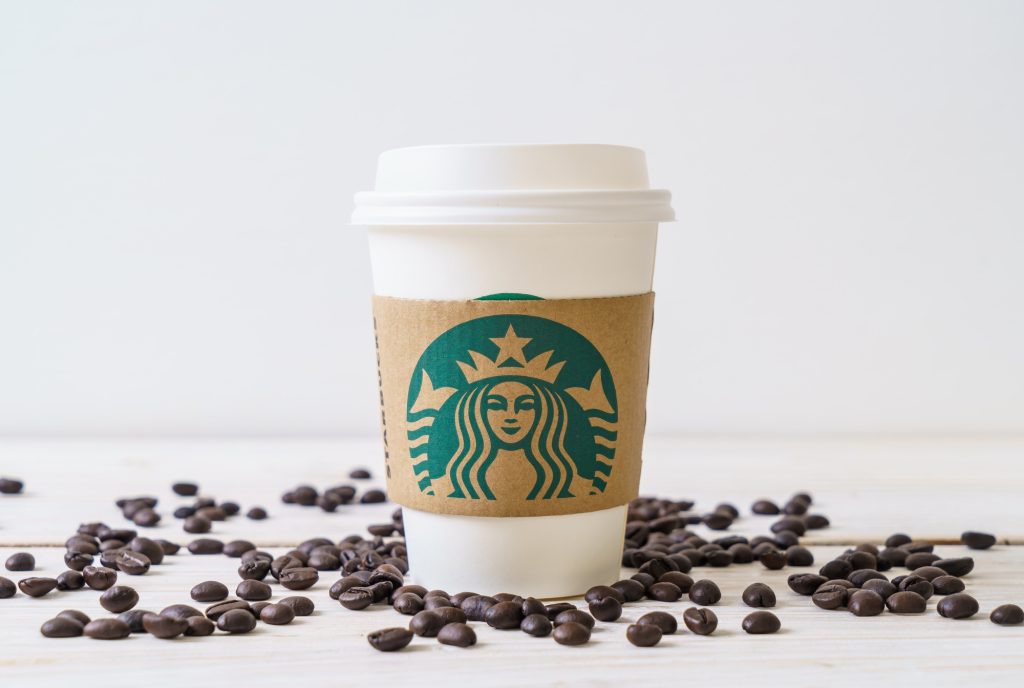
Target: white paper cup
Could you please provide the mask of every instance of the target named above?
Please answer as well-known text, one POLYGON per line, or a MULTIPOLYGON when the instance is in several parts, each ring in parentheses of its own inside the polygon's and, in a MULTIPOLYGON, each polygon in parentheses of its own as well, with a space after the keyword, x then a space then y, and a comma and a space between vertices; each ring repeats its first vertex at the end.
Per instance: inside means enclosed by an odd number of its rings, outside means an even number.
MULTIPOLYGON (((380 157, 375 191, 357 194, 353 224, 367 224, 374 285, 376 295, 420 299, 465 300, 493 294, 516 293, 551 299, 637 295, 651 292, 658 222, 673 219, 668 192, 649 189, 644 151, 627 147, 596 145, 470 145, 408 148, 386 152, 380 157)), ((426 587, 494 593, 504 591, 549 598, 578 594, 594 585, 612 583, 619 575, 626 510, 625 505, 597 511, 563 515, 500 518, 439 514, 403 508, 411 577, 426 587)))

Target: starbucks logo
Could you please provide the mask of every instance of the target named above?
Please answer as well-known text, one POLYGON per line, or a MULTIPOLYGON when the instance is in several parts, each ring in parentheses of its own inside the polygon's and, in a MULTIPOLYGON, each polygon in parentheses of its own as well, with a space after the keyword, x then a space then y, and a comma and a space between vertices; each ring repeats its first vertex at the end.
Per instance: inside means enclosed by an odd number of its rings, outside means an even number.
POLYGON ((408 436, 417 483, 422 493, 453 498, 497 500, 512 499, 537 500, 572 498, 603 493, 611 473, 617 435, 618 411, 613 378, 600 352, 580 333, 553 320, 527 315, 497 315, 467 321, 442 334, 428 346, 419 359, 411 379, 407 406, 408 436))

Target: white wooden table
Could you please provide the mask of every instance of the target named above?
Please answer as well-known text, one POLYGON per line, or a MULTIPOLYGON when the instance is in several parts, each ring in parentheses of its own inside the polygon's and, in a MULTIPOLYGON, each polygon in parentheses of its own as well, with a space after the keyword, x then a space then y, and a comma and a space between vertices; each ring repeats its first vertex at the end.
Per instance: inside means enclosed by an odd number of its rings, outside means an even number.
MULTIPOLYGON (((936 548, 945 556, 961 556, 968 551, 956 543, 962 529, 986 530, 1000 535, 1000 544, 988 551, 972 552, 978 567, 966 580, 983 611, 972 620, 952 621, 936 615, 934 597, 925 616, 857 618, 845 612, 824 612, 788 589, 785 577, 801 568, 770 572, 757 564, 696 571, 720 584, 725 598, 716 608, 720 628, 711 638, 681 632, 651 649, 634 648, 624 639, 625 626, 646 611, 661 608, 681 615, 688 602, 629 604, 621 620, 599 625, 590 644, 576 649, 475 623, 480 644, 466 651, 418 638, 403 653, 383 654, 370 649, 363 636, 372 630, 409 621, 384 605, 362 612, 346 611, 326 595, 335 573, 325 573, 310 594, 318 612, 284 627, 260 626, 253 634, 161 641, 143 634, 118 642, 42 638, 37 627, 61 609, 78 608, 95 617, 104 615, 94 591, 56 592, 36 600, 22 595, 0 601, 0 687, 74 684, 116 686, 143 679, 158 685, 206 684, 259 686, 301 681, 309 685, 408 685, 450 683, 461 685, 616 685, 740 684, 804 686, 882 685, 1020 685, 1024 680, 1024 627, 998 627, 987 620, 988 611, 998 604, 1024 601, 1024 440, 852 442, 654 439, 648 442, 643 483, 645 494, 696 499, 700 509, 730 500, 745 514, 730 531, 751 536, 766 533, 772 517, 749 516, 749 504, 760 496, 782 501, 796 490, 812 491, 816 509, 830 516, 833 527, 808 534, 818 565, 853 543, 878 542, 895 530, 946 544, 936 548), (739 625, 748 610, 738 599, 743 587, 758 580, 775 588, 783 631, 773 636, 746 636, 739 625)), ((169 514, 180 501, 168 489, 175 480, 199 480, 204 494, 268 508, 272 517, 259 523, 239 517, 214 526, 213 538, 246 538, 277 554, 313 535, 336 539, 388 518, 395 505, 352 505, 333 514, 280 503, 280 492, 303 481, 322 487, 343 482, 350 468, 365 465, 380 474, 380 454, 377 441, 248 441, 188 442, 122 441, 0 442, 0 473, 25 479, 24 495, 0 498, 0 560, 26 548, 37 556, 35 574, 0 572, 13 580, 30 575, 54 576, 64 569, 62 544, 81 521, 102 520, 111 525, 127 525, 112 502, 118 497, 144 494, 160 497, 164 523, 144 534, 185 543, 192 539, 169 514)), ((188 589, 198 580, 217 579, 235 588, 237 561, 221 556, 193 556, 184 551, 142 577, 121 577, 141 593, 140 608, 156 611, 171 603, 189 603, 188 589)))

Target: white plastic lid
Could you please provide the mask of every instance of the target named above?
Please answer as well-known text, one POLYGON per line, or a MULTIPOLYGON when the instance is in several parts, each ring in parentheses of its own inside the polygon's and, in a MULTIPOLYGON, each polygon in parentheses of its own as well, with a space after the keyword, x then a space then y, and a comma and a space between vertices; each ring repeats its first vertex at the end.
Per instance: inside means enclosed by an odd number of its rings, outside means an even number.
POLYGON ((649 189, 645 152, 632 147, 592 144, 556 144, 552 145, 446 145, 403 148, 385 152, 379 157, 375 190, 356 194, 352 223, 358 225, 401 225, 547 223, 666 222, 675 219, 669 191, 649 189))

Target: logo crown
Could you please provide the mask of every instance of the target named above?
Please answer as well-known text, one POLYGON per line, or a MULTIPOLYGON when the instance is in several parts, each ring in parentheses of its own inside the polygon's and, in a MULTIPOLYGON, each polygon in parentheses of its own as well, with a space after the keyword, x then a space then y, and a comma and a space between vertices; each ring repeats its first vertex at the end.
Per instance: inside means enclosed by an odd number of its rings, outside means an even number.
POLYGON ((499 349, 497 356, 493 359, 473 350, 468 351, 473 363, 471 365, 462 361, 457 362, 467 382, 471 383, 493 377, 514 375, 524 377, 530 377, 553 383, 566 362, 561 361, 549 366, 548 364, 554 352, 550 350, 542 353, 530 359, 526 359, 523 349, 533 339, 518 337, 510 324, 505 337, 489 338, 499 349))

